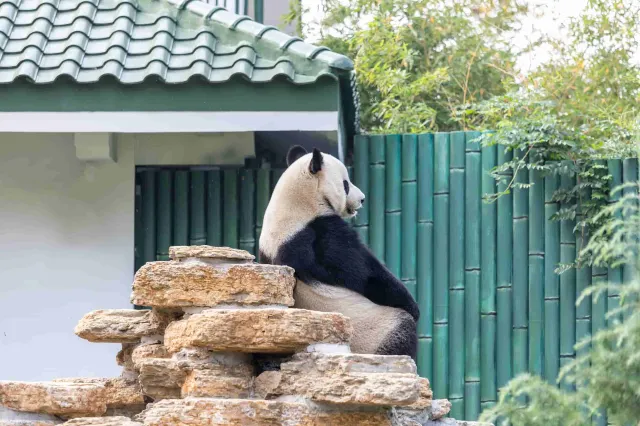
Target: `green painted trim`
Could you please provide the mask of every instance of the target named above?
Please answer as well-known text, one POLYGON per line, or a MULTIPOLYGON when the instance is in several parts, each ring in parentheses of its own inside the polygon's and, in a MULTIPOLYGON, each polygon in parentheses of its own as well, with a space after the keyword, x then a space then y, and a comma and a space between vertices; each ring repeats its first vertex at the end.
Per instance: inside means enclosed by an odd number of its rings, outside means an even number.
POLYGON ((66 81, 62 81, 49 85, 37 85, 22 81, 7 85, 0 85, 0 112, 71 112, 90 111, 94 112, 135 111, 280 111, 338 111, 339 97, 339 86, 336 80, 325 78, 309 85, 296 85, 281 81, 264 84, 256 84, 241 80, 228 82, 223 84, 209 84, 197 81, 190 81, 185 84, 169 85, 156 82, 147 82, 137 85, 124 85, 111 80, 85 85, 66 81))
POLYGON ((264 0, 254 0, 254 19, 256 22, 263 23, 264 21, 264 0))

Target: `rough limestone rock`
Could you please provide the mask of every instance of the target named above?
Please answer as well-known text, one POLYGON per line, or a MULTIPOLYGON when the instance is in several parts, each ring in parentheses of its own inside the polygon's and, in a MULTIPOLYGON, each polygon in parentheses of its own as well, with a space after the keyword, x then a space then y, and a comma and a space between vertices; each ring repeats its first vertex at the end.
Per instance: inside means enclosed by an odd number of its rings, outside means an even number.
POLYGON ((421 381, 415 372, 416 367, 410 357, 350 354, 335 354, 305 353, 294 355, 291 361, 281 364, 281 371, 266 371, 255 379, 255 394, 264 397, 275 397, 283 395, 302 396, 318 402, 382 406, 404 406, 416 403, 421 395, 421 381))
POLYGON ((239 263, 242 262, 252 262, 256 257, 244 250, 235 249, 227 247, 216 247, 204 245, 198 246, 173 246, 169 248, 169 255, 172 260, 176 260, 193 258, 202 259, 214 259, 223 261, 239 263))
POLYGON ((429 380, 425 378, 419 378, 420 394, 418 400, 414 403, 406 407, 407 408, 417 410, 425 410, 431 408, 433 393, 430 384, 429 380))
POLYGON ((91 342, 114 343, 132 343, 139 342, 144 336, 161 335, 169 322, 174 319, 170 315, 147 310, 119 309, 111 310, 99 310, 88 313, 81 319, 75 329, 75 334, 82 338, 91 342))
POLYGON ((200 398, 188 398, 183 400, 164 400, 153 404, 138 417, 147 426, 212 426, 216 425, 233 426, 383 426, 390 426, 390 421, 388 415, 385 411, 352 411, 342 412, 322 410, 303 403, 278 401, 200 398))
POLYGON ((221 310, 210 310, 170 324, 165 333, 165 345, 171 353, 186 347, 204 347, 211 350, 224 352, 291 353, 302 350, 311 344, 318 343, 347 344, 353 331, 348 318, 340 314, 296 309, 257 309, 221 310))
MULTIPOLYGON (((397 408, 392 409, 392 422, 394 426, 446 426, 467 425, 467 422, 456 422, 456 420, 442 418, 450 412, 451 403, 447 399, 433 400, 428 408, 422 409, 411 409, 415 405, 397 408)), ((467 426, 473 426, 477 424, 469 422, 467 426)))
POLYGON ((67 418, 103 415, 107 409, 107 397, 104 391, 104 384, 75 383, 69 382, 28 382, 0 381, 0 405, 14 410, 55 415, 67 418))
POLYGON ((431 404, 430 411, 430 416, 431 420, 436 420, 440 419, 450 413, 451 407, 451 402, 446 399, 441 399, 437 400, 433 400, 431 404))
POLYGON ((187 376, 187 371, 179 367, 175 360, 169 359, 148 358, 140 361, 139 365, 139 381, 142 388, 142 393, 156 400, 165 399, 180 398, 181 394, 181 388, 187 376))
POLYGON ((189 372, 182 387, 181 395, 183 398, 190 397, 207 397, 230 398, 248 398, 252 392, 253 379, 251 375, 245 376, 230 376, 214 369, 208 369, 204 370, 194 370, 189 372))
POLYGON ((103 387, 103 392, 107 410, 114 409, 132 408, 133 410, 142 411, 145 405, 144 397, 142 393, 140 385, 134 381, 128 381, 121 378, 66 378, 62 379, 55 379, 52 383, 67 383, 93 385, 98 385, 103 387))
POLYGON ((70 420, 63 425, 65 426, 142 426, 142 423, 135 422, 130 419, 126 417, 120 416, 108 416, 110 417, 86 418, 79 418, 70 420))
POLYGON ((169 358, 170 356, 164 345, 160 344, 142 344, 132 349, 131 354, 131 359, 134 369, 134 370, 138 371, 140 367, 141 362, 145 359, 153 358, 160 359, 165 358, 169 358))
POLYGON ((122 366, 126 370, 134 370, 135 366, 132 359, 133 350, 136 348, 136 344, 126 343, 122 344, 122 348, 116 355, 116 361, 117 365, 122 366))
POLYGON ((133 304, 166 308, 189 307, 204 307, 222 305, 272 305, 293 306, 293 290, 295 283, 293 269, 285 266, 257 264, 228 264, 212 265, 205 262, 195 260, 182 262, 172 261, 150 262, 141 267, 135 275, 131 300, 133 304))
POLYGON ((11 410, 0 405, 0 426, 50 426, 59 425, 64 422, 64 421, 54 416, 46 414, 21 412, 19 411, 11 410))

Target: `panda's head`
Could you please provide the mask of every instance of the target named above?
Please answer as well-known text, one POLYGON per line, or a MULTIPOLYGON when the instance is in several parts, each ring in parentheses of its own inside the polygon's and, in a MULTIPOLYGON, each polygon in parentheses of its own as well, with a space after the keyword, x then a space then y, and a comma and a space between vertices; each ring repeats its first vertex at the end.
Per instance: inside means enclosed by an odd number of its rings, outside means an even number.
POLYGON ((299 203, 306 203, 315 215, 336 214, 346 219, 357 215, 357 210, 361 208, 365 198, 364 194, 350 181, 347 170, 343 163, 331 155, 322 153, 314 148, 310 154, 302 146, 294 146, 289 149, 287 156, 287 169, 278 183, 282 191, 295 195, 299 203))

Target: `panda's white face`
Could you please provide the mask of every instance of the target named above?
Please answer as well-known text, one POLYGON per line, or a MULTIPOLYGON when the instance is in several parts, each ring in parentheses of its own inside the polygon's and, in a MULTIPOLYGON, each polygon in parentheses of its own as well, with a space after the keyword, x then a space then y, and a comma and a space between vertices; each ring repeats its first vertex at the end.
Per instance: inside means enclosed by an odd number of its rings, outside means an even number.
POLYGON ((346 219, 355 216, 363 204, 365 197, 361 190, 350 181, 347 170, 343 163, 336 158, 328 154, 323 154, 316 150, 311 153, 304 154, 304 148, 296 147, 297 151, 291 150, 288 159, 290 172, 300 173, 304 178, 297 180, 298 190, 302 190, 313 199, 313 203, 318 206, 319 210, 328 210, 327 213, 335 213, 346 219))

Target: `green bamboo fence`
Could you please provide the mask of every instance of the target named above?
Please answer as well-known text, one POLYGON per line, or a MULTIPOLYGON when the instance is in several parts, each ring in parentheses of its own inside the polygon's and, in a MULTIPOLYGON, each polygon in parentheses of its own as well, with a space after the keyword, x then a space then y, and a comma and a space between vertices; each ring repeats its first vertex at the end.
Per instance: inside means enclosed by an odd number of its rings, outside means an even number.
MULTIPOLYGON (((481 408, 487 408, 493 405, 497 399, 496 378, 496 348, 495 341, 497 330, 496 293, 497 283, 497 205, 493 203, 483 203, 481 209, 481 224, 482 228, 481 251, 481 365, 480 392, 481 408)), ((496 180, 488 174, 497 165, 497 146, 490 146, 482 149, 482 169, 481 194, 493 194, 497 191, 496 180)))
MULTIPOLYGON (((528 188, 516 187, 513 191, 513 259, 513 289, 512 294, 513 302, 512 369, 512 374, 516 376, 526 372, 528 368, 528 277, 529 230, 528 225, 529 218, 528 188)), ((524 165, 522 170, 516 174, 515 182, 519 184, 527 184, 529 180, 524 165)), ((523 151, 516 151, 513 156, 520 162, 528 161, 523 151)))
MULTIPOLYGON (((574 343, 608 326, 607 313, 619 306, 619 295, 614 290, 576 306, 576 297, 593 282, 622 282, 630 277, 630 268, 583 268, 558 275, 554 271, 559 264, 571 262, 589 237, 575 228, 573 221, 558 222, 550 218, 563 207, 552 198, 557 188, 573 186, 575 178, 544 175, 525 168, 515 181, 530 186, 513 190, 493 203, 482 202, 483 195, 505 190, 512 176, 507 174, 498 182, 486 173, 495 166, 511 160, 514 153, 495 146, 479 148, 477 131, 427 134, 358 136, 355 140, 353 162, 348 169, 354 183, 366 194, 366 202, 352 224, 372 252, 405 284, 420 306, 417 365, 419 374, 430 379, 435 398, 449 398, 452 403, 452 417, 475 421, 481 411, 496 402, 500 388, 517 374, 527 372, 537 374, 554 384, 560 367, 575 357, 574 343)), ((193 169, 181 168, 139 168, 136 177, 136 269, 148 261, 168 259, 168 246, 190 244, 228 245, 256 253, 264 214, 272 192, 283 170, 264 164, 256 168, 193 169)), ((638 160, 609 160, 604 163, 612 177, 611 187, 638 179, 638 160)), ((606 426, 606 415, 593 417, 594 424, 606 426)), ((516 158, 523 158, 524 152, 515 152, 516 158)))
POLYGON ((450 157, 449 172, 450 190, 449 197, 450 201, 449 256, 449 380, 449 394, 448 398, 452 405, 451 410, 451 416, 455 418, 464 418, 464 394, 465 382, 464 378, 465 362, 465 336, 464 331, 465 321, 459 320, 464 318, 465 310, 465 213, 465 136, 464 132, 453 132, 450 137, 450 157))
POLYGON ((481 152, 479 144, 476 140, 480 133, 470 132, 465 135, 466 148, 465 153, 465 235, 466 239, 464 243, 465 247, 465 338, 464 342, 465 350, 465 390, 464 394, 465 404, 464 418, 477 418, 480 410, 481 400, 480 380, 481 376, 481 315, 480 308, 481 268, 481 234, 482 224, 480 219, 482 210, 481 191, 482 187, 481 152))
POLYGON ((559 175, 550 175, 545 178, 544 184, 545 200, 544 247, 544 354, 544 376, 549 383, 554 383, 558 374, 560 365, 560 349, 559 345, 560 339, 560 277, 555 271, 560 262, 560 222, 552 219, 559 209, 558 203, 553 200, 553 195, 559 187, 559 175))

